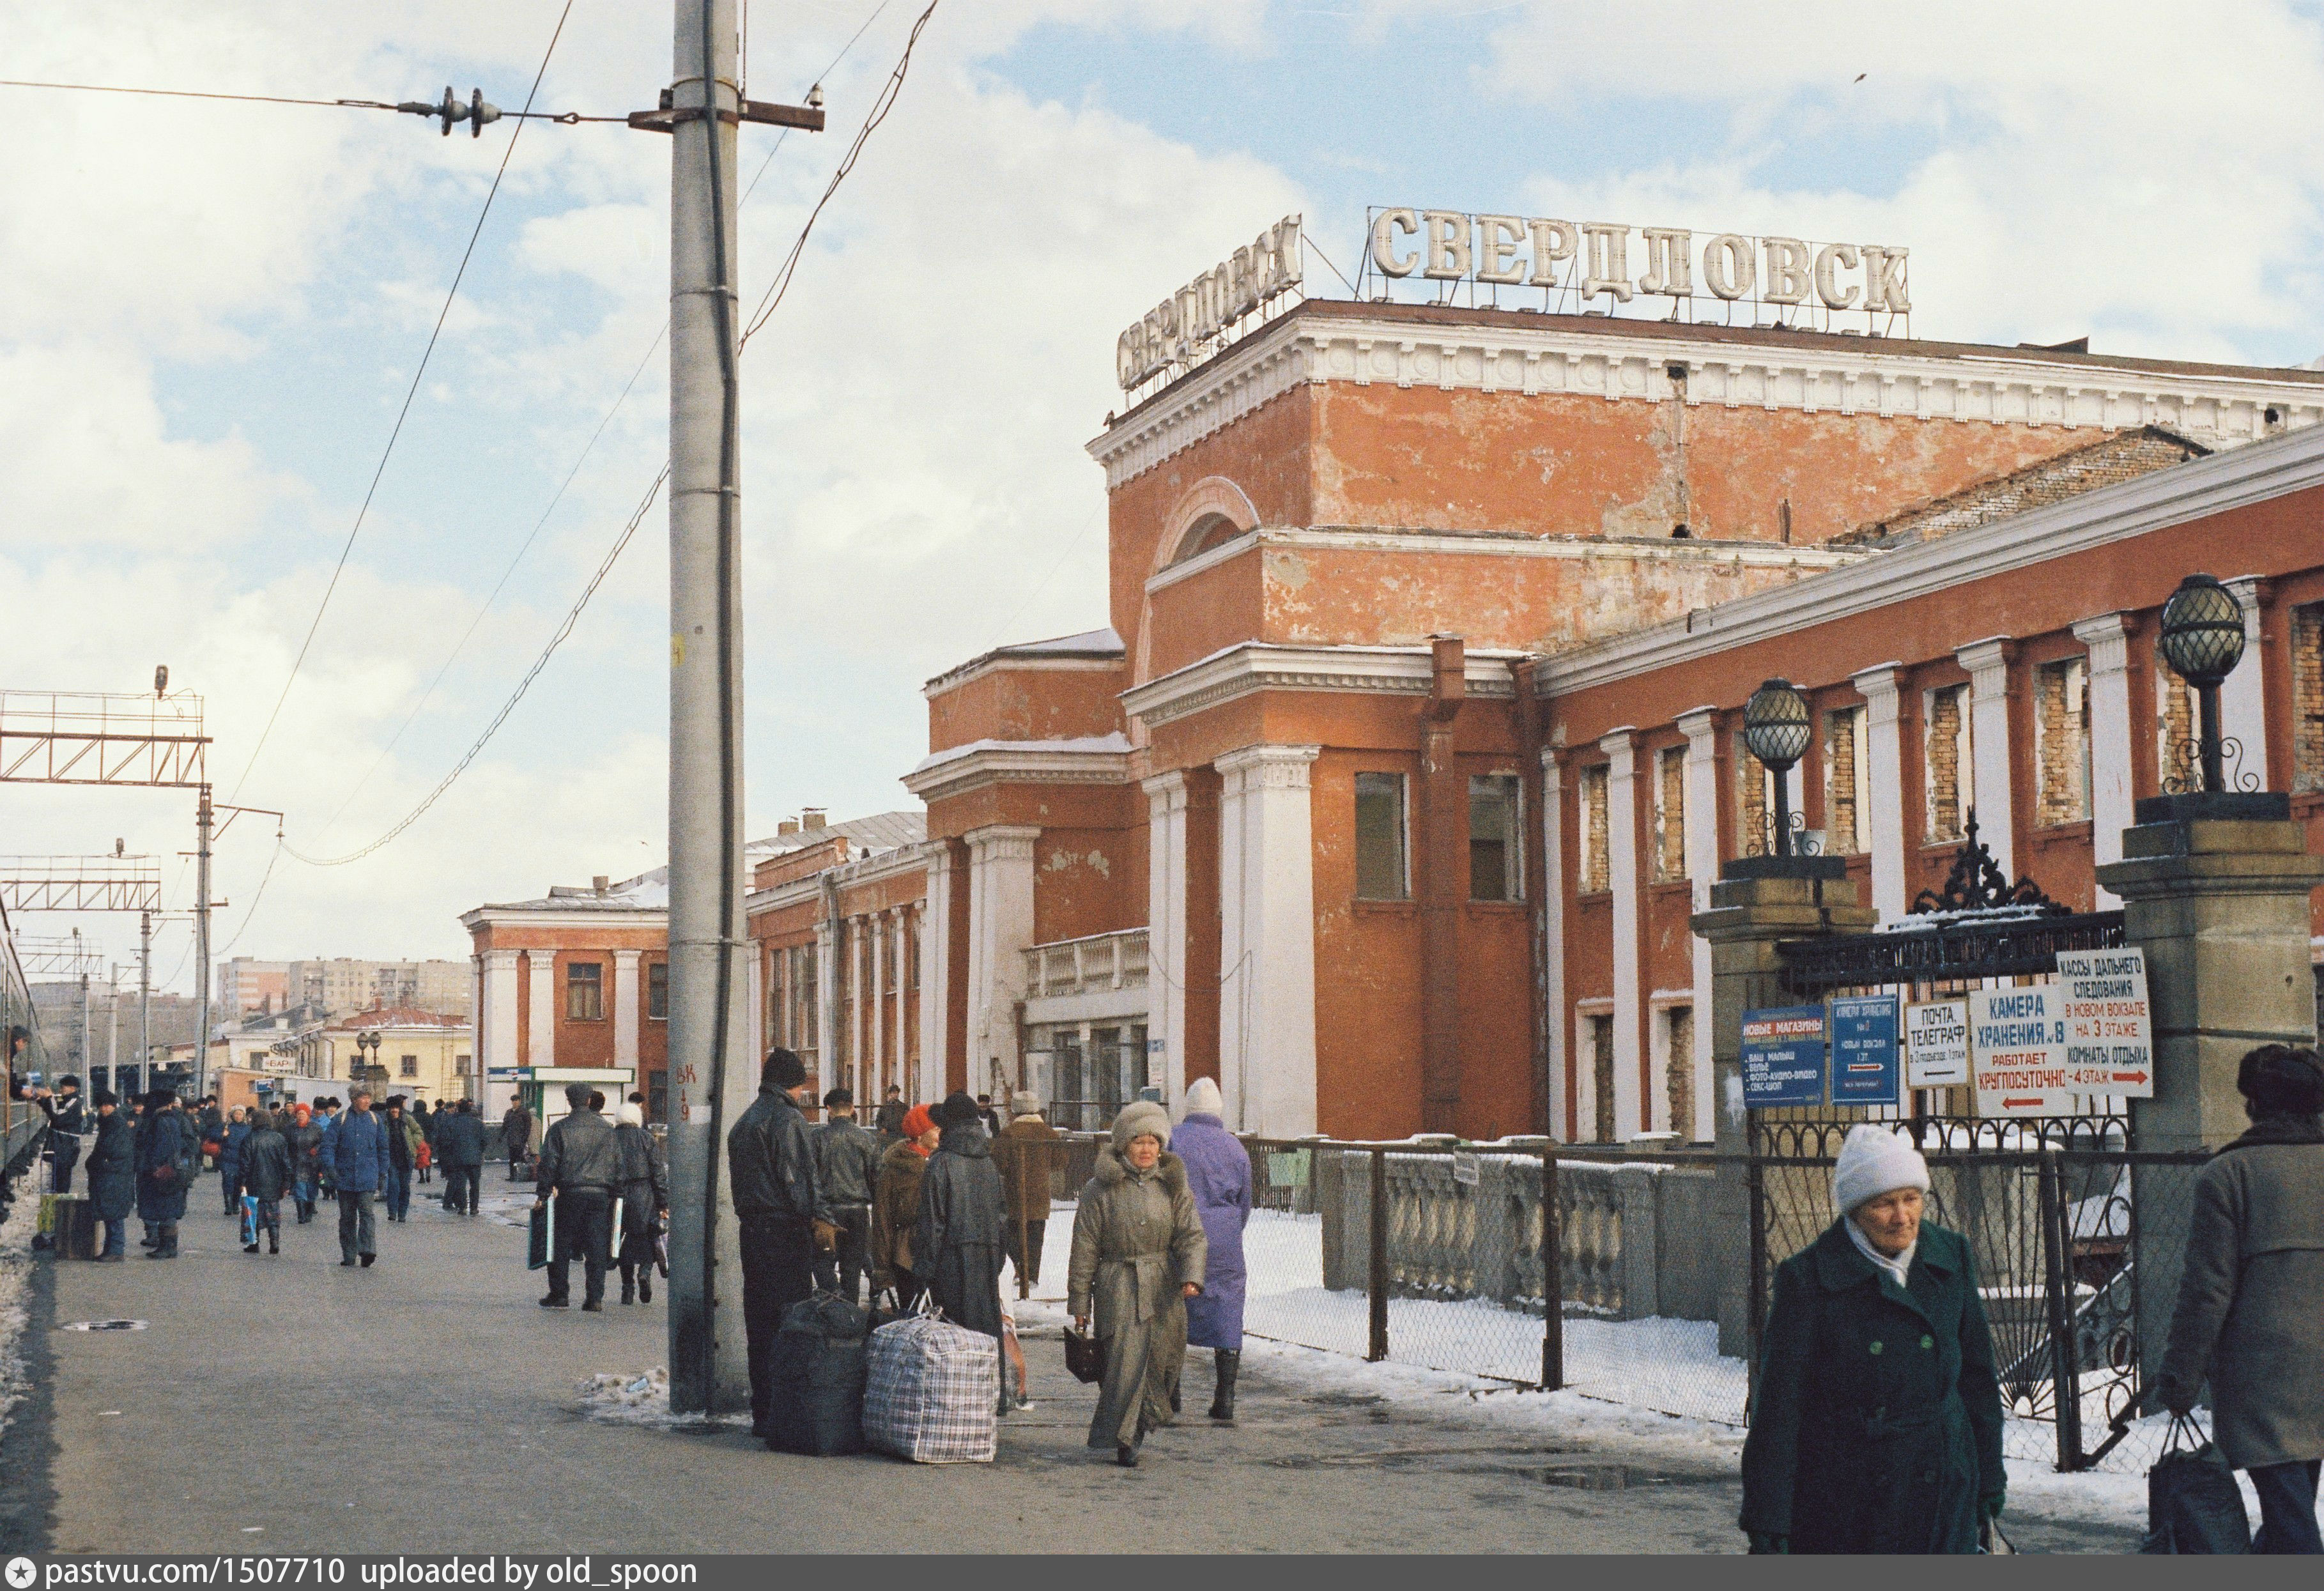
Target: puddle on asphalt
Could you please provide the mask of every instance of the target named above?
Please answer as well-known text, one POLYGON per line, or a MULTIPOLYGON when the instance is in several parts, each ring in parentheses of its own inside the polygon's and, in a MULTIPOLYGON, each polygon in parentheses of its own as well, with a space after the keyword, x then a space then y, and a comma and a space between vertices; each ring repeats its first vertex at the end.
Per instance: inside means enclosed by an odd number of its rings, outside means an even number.
POLYGON ((1677 1485, 1709 1483, 1718 1477, 1658 1471, 1637 1466, 1577 1457, 1574 1449, 1551 1445, 1463 1447, 1415 1447, 1339 1453, 1289 1455, 1268 1460, 1275 1467, 1305 1470, 1375 1469, 1462 1474, 1499 1474, 1527 1476, 1561 1489, 1598 1491, 1638 1490, 1677 1485))
POLYGON ((148 1322, 139 1320, 103 1320, 78 1321, 64 1325, 59 1329, 84 1332, 112 1331, 141 1331, 148 1329, 148 1322))

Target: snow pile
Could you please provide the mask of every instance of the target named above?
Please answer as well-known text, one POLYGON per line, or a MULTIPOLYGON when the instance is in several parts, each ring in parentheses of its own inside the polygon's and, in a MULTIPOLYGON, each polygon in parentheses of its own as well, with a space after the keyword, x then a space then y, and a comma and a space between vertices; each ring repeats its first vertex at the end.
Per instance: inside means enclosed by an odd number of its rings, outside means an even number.
POLYGON ((20 1182, 5 1221, 0 1221, 0 1431, 5 1431, 9 1417, 27 1389, 27 1371, 21 1354, 21 1341, 28 1321, 25 1296, 34 1262, 30 1246, 37 1223, 40 1200, 33 1176, 28 1170, 20 1182))
POLYGON ((667 1428, 694 1421, 681 1421, 670 1413, 667 1368, 657 1367, 641 1374, 595 1374, 577 1384, 584 1411, 593 1419, 613 1422, 667 1428))

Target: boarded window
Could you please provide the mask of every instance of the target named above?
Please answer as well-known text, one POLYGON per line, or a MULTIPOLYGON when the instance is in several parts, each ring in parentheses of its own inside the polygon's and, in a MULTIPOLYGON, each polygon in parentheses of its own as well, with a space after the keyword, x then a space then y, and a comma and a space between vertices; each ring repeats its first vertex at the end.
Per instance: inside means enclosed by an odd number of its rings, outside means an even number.
POLYGON ((2089 709, 2087 660, 2076 658, 2042 666, 2035 672, 2035 719, 2038 772, 2037 826, 2054 826, 2078 822, 2089 817, 2089 709))
POLYGON ((1582 821, 1581 893, 1600 892, 1609 888, 1609 769, 1604 764, 1582 770, 1580 782, 1582 821))
POLYGON ((1870 782, 1865 707, 1858 706, 1835 710, 1824 715, 1823 777, 1826 853, 1840 855, 1862 854, 1869 851, 1868 801, 1870 782))
POLYGON ((1609 1144, 1615 1141, 1615 1067, 1614 1021, 1610 1014, 1589 1016, 1593 1072, 1594 1141, 1609 1144))
POLYGON ((1924 701, 1927 814, 1924 836, 1929 843, 1958 841, 1962 836, 1967 812, 1974 801, 1971 743, 1967 709, 1967 685, 1958 685, 1931 689, 1924 701))
POLYGON ((1406 823, 1404 775, 1391 773, 1358 773, 1355 777, 1357 898, 1377 900, 1402 900, 1409 895, 1406 857, 1406 823))
POLYGON ((420 1057, 415 1054, 404 1054, 400 1057, 400 1077, 416 1079, 420 1074, 420 1057))
POLYGON ((1669 1125, 1682 1142, 1692 1141, 1694 1129, 1693 1014, 1691 1006, 1670 1007, 1665 1014, 1666 1043, 1665 1072, 1670 1109, 1669 1125))
POLYGON ((1737 823, 1736 838, 1738 855, 1748 857, 1770 854, 1773 837, 1772 815, 1774 805, 1773 775, 1748 750, 1739 731, 1733 739, 1734 759, 1738 780, 1737 823))
POLYGON ((2303 792, 2324 790, 2324 602, 2296 607, 2292 615, 2292 672, 2294 700, 2294 790, 2303 792))
POLYGON ((597 1021, 604 1019, 603 963, 574 962, 567 967, 567 1019, 572 1021, 597 1021))
POLYGON ((665 961, 649 964, 647 970, 647 1015, 650 1020, 667 1020, 669 1016, 669 967, 665 961))
POLYGON ((1655 756, 1655 878, 1662 882, 1684 879, 1688 875, 1686 850, 1685 768, 1687 750, 1683 746, 1666 748, 1655 756))
POLYGON ((2156 747, 2159 782, 2163 789, 2193 789, 2200 777, 2200 762, 2195 742, 2199 731, 2199 714, 2193 692, 2163 661, 2158 649, 2155 662, 2156 747))
POLYGON ((1470 781, 1470 897, 1480 901, 1514 901, 1522 898, 1520 785, 1516 775, 1472 776, 1470 781))

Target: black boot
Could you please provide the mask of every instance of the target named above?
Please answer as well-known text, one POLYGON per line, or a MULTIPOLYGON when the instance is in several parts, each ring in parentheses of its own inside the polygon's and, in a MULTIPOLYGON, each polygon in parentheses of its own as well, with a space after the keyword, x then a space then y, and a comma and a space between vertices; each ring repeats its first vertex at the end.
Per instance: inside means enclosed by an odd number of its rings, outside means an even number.
POLYGON ((1139 1451, 1136 1447, 1127 1444, 1121 1444, 1117 1446, 1116 1461, 1119 1467, 1129 1468, 1139 1467, 1139 1451))
POLYGON ((256 1254, 260 1252, 260 1244, 254 1239, 244 1246, 244 1253, 248 1254, 256 1254))
POLYGON ((172 1222, 160 1227, 160 1240, 158 1245, 147 1256, 153 1259, 173 1259, 179 1257, 178 1237, 177 1226, 172 1222))
POLYGON ((1234 1418, 1237 1377, 1239 1373, 1240 1350, 1215 1349, 1214 1365, 1215 1389, 1213 1402, 1208 1412, 1212 1421, 1231 1422, 1234 1418))
POLYGON ((641 1267, 638 1281, 638 1296, 641 1303, 650 1303, 652 1300, 652 1265, 649 1264, 641 1267))
POLYGON ((271 1255, 279 1255, 280 1251, 279 1243, 279 1229, 270 1228, 268 1234, 268 1248, 267 1252, 271 1255))
POLYGON ((626 1271, 622 1274, 620 1304, 626 1306, 635 1303, 635 1282, 632 1274, 626 1271))
POLYGON ((1181 1382, 1181 1374, 1174 1372, 1170 1381, 1167 1401, 1171 1412, 1175 1415, 1181 1412, 1182 1402, 1181 1382))

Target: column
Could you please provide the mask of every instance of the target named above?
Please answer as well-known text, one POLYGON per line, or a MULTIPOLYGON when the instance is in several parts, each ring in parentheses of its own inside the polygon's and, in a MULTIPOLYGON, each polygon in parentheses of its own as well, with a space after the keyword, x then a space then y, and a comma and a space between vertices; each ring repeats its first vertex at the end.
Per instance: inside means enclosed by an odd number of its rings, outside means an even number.
POLYGON ((530 969, 528 1008, 528 1042, 525 1065, 535 1067, 554 1066, 554 1036, 556 1021, 554 952, 542 950, 526 952, 530 969))
POLYGON ((884 910, 868 915, 864 920, 868 929, 869 990, 871 1040, 862 1073, 862 1085, 857 1091, 859 1099, 867 1102, 878 1099, 880 1081, 887 1074, 886 1050, 888 1030, 885 988, 890 912, 884 910))
POLYGON ((2240 761, 2230 752, 2226 764, 2231 788, 2269 789, 2262 653, 2263 639, 2263 580, 2257 576, 2246 576, 2225 582, 2243 610, 2246 640, 2244 658, 2219 685, 2221 735, 2240 744, 2240 761))
POLYGON ((1223 930, 1221 1042, 1222 1080, 1233 1080, 1224 1105, 1239 1128, 1269 1136, 1293 1138, 1317 1131, 1317 1106, 1314 954, 1313 826, 1309 775, 1320 746, 1263 745, 1240 750, 1217 759, 1225 784, 1222 805, 1222 915, 1223 930))
POLYGON ((1859 809, 1867 815, 1872 907, 1886 921, 1899 921, 1905 914, 1904 800, 1898 664, 1889 663, 1853 674, 1850 681, 1866 697, 1867 765, 1869 788, 1858 792, 1859 809))
MULTIPOLYGON (((755 1071, 763 1065, 763 1059, 771 1044, 767 1024, 770 986, 769 952, 764 942, 754 940, 750 943, 746 963, 748 1024, 747 1036, 752 1070, 755 1071)), ((644 1090, 645 1079, 641 1075, 638 1086, 644 1090)))
MULTIPOLYGON (((2089 650, 2090 809, 2094 863, 2100 868, 2122 860, 2123 832, 2133 823, 2132 735, 2126 618, 2119 612, 2095 616, 2073 624, 2073 632, 2089 650)), ((2100 884, 2094 892, 2097 910, 2112 909, 2121 904, 2116 894, 2100 884)))
POLYGON ((1597 743, 1610 757, 1608 777, 1608 859, 1610 892, 1615 1045, 1614 1118, 1617 1141, 1625 1141, 1651 1127, 1651 1090, 1646 1086, 1646 1048, 1642 1043, 1639 948, 1639 898, 1637 817, 1633 732, 1626 727, 1609 733, 1597 743))
POLYGON ((939 841, 927 863, 926 907, 918 924, 921 948, 920 1031, 921 1064, 918 1077, 900 1080, 909 1099, 923 1100, 941 1098, 945 1078, 949 1014, 947 1003, 953 952, 951 939, 953 878, 949 846, 939 841))
POLYGON ((2017 875, 2014 859, 2013 756, 2009 719, 2007 669, 2011 642, 2006 638, 1993 638, 1960 649, 1955 657, 1971 675, 1970 708, 1974 802, 1980 836, 2003 877, 2014 880, 2017 875))
POLYGON ((1565 933, 1563 911, 1567 893, 1562 842, 1561 766, 1554 750, 1545 748, 1540 754, 1543 795, 1541 817, 1545 898, 1542 904, 1544 1030, 1549 1052, 1549 1135, 1555 1141, 1572 1141, 1567 1101, 1569 1060, 1572 1053, 1565 994, 1565 933))
MULTIPOLYGON (((641 1016, 639 977, 641 952, 636 950, 616 950, 613 952, 613 1016, 614 1024, 613 1065, 631 1071, 633 1088, 642 1089, 644 1081, 638 1076, 641 1016)), ((755 969, 756 956, 751 959, 755 969)))
POLYGON ((892 1016, 894 1035, 892 1065, 882 1080, 882 1089, 888 1081, 905 1082, 910 1058, 908 1037, 912 1027, 907 1016, 911 997, 908 973, 911 964, 908 951, 908 935, 914 931, 915 909, 908 906, 897 909, 892 915, 890 948, 890 964, 894 969, 895 994, 892 1016))
POLYGON ((1174 769, 1144 780, 1142 786, 1149 803, 1148 894, 1148 1037, 1160 1045, 1166 1102, 1175 1106, 1185 1090, 1187 903, 1187 789, 1185 773, 1174 769))
MULTIPOLYGON (((518 1048, 520 985, 517 950, 491 949, 481 954, 482 998, 479 1006, 478 1062, 488 1080, 492 1069, 511 1070, 523 1064, 518 1048)), ((507 1098, 487 1094, 493 1107, 504 1109, 507 1098)), ((504 1079, 501 1086, 513 1095, 513 1083, 504 1079)))
POLYGON ((971 846, 971 974, 966 1089, 972 1093, 989 1086, 996 1066, 1006 1086, 1012 1084, 1019 1071, 1019 1006, 1024 989, 1024 951, 1034 943, 1035 847, 1040 830, 1030 826, 994 825, 969 832, 965 837, 971 846))
POLYGON ((831 1086, 837 1079, 838 993, 840 985, 836 923, 828 914, 816 924, 816 1083, 818 1090, 831 1086))
MULTIPOLYGON (((1693 912, 1710 908, 1711 886, 1718 875, 1719 790, 1716 750, 1717 710, 1706 706, 1679 717, 1677 725, 1687 737, 1684 801, 1684 846, 1693 912)), ((1696 1142, 1708 1142, 1714 1137, 1713 1039, 1711 1017, 1712 979, 1711 945, 1698 933, 1691 934, 1691 985, 1694 998, 1692 1014, 1694 1121, 1669 1124, 1696 1142)))

